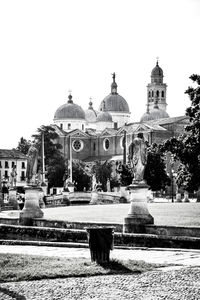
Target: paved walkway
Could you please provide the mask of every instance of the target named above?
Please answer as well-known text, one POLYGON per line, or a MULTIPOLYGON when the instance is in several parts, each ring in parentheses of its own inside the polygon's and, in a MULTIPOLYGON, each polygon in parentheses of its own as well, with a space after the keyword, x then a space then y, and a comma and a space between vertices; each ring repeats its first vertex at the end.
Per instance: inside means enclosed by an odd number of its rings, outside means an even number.
MULTIPOLYGON (((134 248, 130 249, 115 249, 111 251, 110 258, 117 259, 126 260, 130 259, 135 260, 143 260, 150 263, 160 263, 175 264, 181 266, 196 266, 200 267, 200 250, 194 250, 172 249, 162 249, 150 248, 146 249, 138 248, 134 248)), ((7 253, 24 254, 31 255, 54 256, 70 258, 75 258, 79 257, 84 258, 90 258, 90 252, 88 248, 55 247, 39 246, 4 245, 0 245, 0 253, 7 253)))

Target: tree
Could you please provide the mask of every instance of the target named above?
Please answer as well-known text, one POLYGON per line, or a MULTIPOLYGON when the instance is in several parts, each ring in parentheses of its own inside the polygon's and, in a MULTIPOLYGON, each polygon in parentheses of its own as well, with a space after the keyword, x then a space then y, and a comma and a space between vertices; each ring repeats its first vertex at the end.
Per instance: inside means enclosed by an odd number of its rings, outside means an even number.
POLYGON ((129 165, 120 164, 117 169, 117 171, 120 175, 120 185, 125 186, 127 186, 131 184, 133 179, 133 173, 130 167, 129 166, 129 165))
POLYGON ((91 173, 87 172, 86 164, 84 162, 80 161, 73 161, 72 166, 72 174, 73 182, 75 183, 75 187, 77 191, 82 191, 86 190, 86 191, 90 189, 91 185, 91 173))
POLYGON ((172 138, 166 141, 163 145, 164 151, 169 151, 173 154, 175 159, 180 161, 180 166, 178 172, 177 181, 178 187, 183 186, 185 190, 190 191, 198 190, 200 186, 200 75, 193 75, 190 77, 196 85, 196 88, 190 87, 188 88, 185 93, 188 94, 191 101, 191 106, 186 109, 186 114, 189 118, 190 124, 185 127, 185 133, 178 138, 172 138))
POLYGON ((102 188, 105 192, 107 189, 106 184, 107 186, 107 182, 108 178, 109 180, 111 179, 112 167, 112 162, 104 161, 106 162, 96 161, 95 162, 92 168, 92 173, 95 174, 96 180, 102 184, 102 188))
POLYGON ((157 191, 163 189, 165 189, 166 185, 170 185, 170 179, 167 174, 166 171, 166 167, 164 159, 164 155, 160 150, 159 146, 156 144, 152 144, 152 145, 148 147, 147 162, 146 168, 145 169, 144 178, 152 191, 157 191))
POLYGON ((16 149, 20 151, 22 153, 26 155, 27 154, 29 149, 31 145, 31 141, 29 140, 24 139, 26 138, 21 137, 17 147, 16 149))
POLYGON ((40 153, 38 161, 38 168, 40 168, 41 170, 42 164, 41 156, 42 144, 42 133, 44 136, 44 147, 45 165, 47 173, 46 174, 48 180, 49 188, 53 187, 54 186, 63 186, 63 178, 65 170, 65 161, 62 154, 60 150, 62 149, 62 145, 57 142, 59 136, 58 135, 55 130, 52 126, 48 126, 42 125, 41 127, 37 129, 37 133, 32 135, 33 136, 35 145, 40 153))

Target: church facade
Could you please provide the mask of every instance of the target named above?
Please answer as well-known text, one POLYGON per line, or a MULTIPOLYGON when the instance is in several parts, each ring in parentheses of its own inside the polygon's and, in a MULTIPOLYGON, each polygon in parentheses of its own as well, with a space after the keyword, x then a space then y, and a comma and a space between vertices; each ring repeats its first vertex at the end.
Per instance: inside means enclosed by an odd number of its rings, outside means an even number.
POLYGON ((55 129, 59 136, 59 142, 63 147, 62 151, 65 159, 70 159, 70 155, 75 159, 91 162, 97 160, 103 161, 107 160, 122 161, 123 158, 124 148, 127 149, 132 140, 139 132, 143 133, 145 140, 151 144, 156 143, 158 144, 167 139, 174 136, 176 137, 183 133, 183 128, 188 122, 188 118, 185 116, 174 117, 170 118, 167 112, 167 84, 163 82, 163 71, 157 62, 151 73, 151 81, 147 86, 147 107, 146 111, 141 118, 140 122, 130 123, 130 117, 131 113, 127 102, 118 92, 115 72, 112 76, 111 90, 110 94, 101 101, 98 111, 94 110, 92 101, 89 102, 89 107, 85 112, 80 105, 74 104, 71 93, 69 96, 68 102, 59 107, 56 111, 54 117, 54 124, 52 125, 55 129), (125 140, 126 148, 124 144, 125 140))

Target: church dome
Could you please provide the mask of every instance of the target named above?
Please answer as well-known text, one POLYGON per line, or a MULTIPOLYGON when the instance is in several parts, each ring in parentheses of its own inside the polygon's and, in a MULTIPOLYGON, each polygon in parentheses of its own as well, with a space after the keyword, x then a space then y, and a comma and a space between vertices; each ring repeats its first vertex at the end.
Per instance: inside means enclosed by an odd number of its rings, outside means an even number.
POLYGON ((144 122, 147 121, 152 120, 150 113, 146 112, 147 113, 144 113, 140 120, 140 122, 144 122))
POLYGON ((105 111, 104 111, 100 113, 97 117, 96 121, 99 122, 112 122, 112 116, 110 115, 111 114, 105 111))
POLYGON ((105 109, 106 111, 115 112, 124 112, 129 113, 129 107, 126 101, 123 97, 118 94, 112 94, 111 92, 111 94, 104 98, 104 99, 101 103, 99 108, 101 111, 103 104, 102 102, 105 101, 105 109))
POLYGON ((89 108, 85 111, 85 118, 88 123, 92 123, 96 122, 97 117, 97 113, 96 112, 93 108, 92 104, 93 104, 91 100, 90 100, 89 104, 89 108))
POLYGON ((150 120, 153 120, 165 118, 169 118, 169 117, 168 113, 164 110, 159 108, 158 105, 157 101, 155 101, 154 107, 149 114, 150 120))
POLYGON ((61 106, 57 109, 54 116, 54 120, 63 119, 85 119, 85 113, 83 109, 78 105, 73 103, 71 94, 70 96, 69 94, 69 98, 68 102, 61 106))
POLYGON ((130 113, 128 104, 124 98, 117 93, 117 84, 115 81, 115 73, 113 73, 113 81, 111 85, 111 92, 108 96, 104 98, 100 105, 99 110, 102 110, 104 104, 103 104, 105 101, 105 111, 114 112, 130 113))
POLYGON ((154 67, 151 73, 151 77, 155 77, 160 76, 158 77, 163 77, 163 71, 158 64, 158 60, 156 66, 157 67, 154 67))

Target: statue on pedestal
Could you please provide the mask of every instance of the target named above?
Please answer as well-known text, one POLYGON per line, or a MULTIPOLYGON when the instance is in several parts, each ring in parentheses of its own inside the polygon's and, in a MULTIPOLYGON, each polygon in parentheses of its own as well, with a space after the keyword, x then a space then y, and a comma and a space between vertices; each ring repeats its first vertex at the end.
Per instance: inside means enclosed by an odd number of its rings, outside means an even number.
POLYGON ((13 166, 12 170, 10 174, 10 181, 11 187, 16 187, 17 177, 16 166, 13 166))
POLYGON ((29 185, 34 184, 32 185, 36 185, 36 176, 37 172, 38 156, 38 152, 37 148, 33 145, 29 148, 27 156, 27 167, 26 174, 27 182, 29 185))
POLYGON ((133 140, 129 147, 129 157, 128 155, 129 162, 133 171, 134 176, 133 183, 145 183, 144 180, 144 173, 147 162, 147 146, 144 140, 143 133, 138 133, 137 137, 133 139, 133 140))

